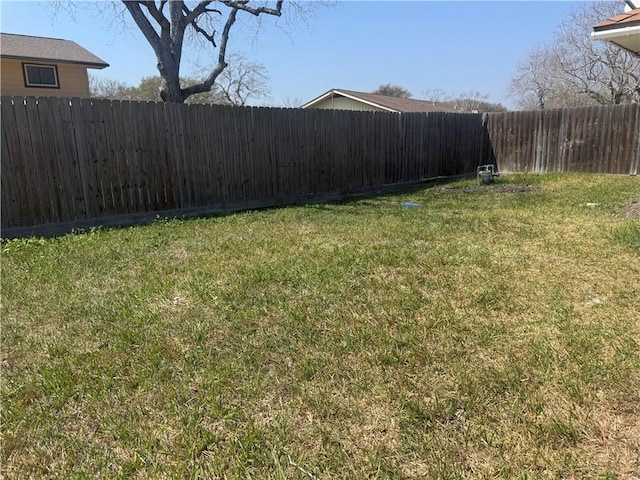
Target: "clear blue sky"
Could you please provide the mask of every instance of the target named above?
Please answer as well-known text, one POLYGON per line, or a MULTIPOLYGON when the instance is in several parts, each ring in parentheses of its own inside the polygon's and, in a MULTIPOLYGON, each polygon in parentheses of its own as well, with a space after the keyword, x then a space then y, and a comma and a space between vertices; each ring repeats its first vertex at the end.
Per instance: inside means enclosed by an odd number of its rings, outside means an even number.
MULTIPOLYGON (((316 9, 306 20, 263 17, 259 30, 253 17, 246 15, 231 36, 230 50, 240 52, 265 66, 270 77, 271 97, 267 103, 277 105, 298 100, 304 103, 332 88, 369 91, 384 83, 398 84, 410 90, 415 98, 422 98, 425 91, 439 89, 451 94, 478 91, 489 96, 489 100, 513 108, 515 100, 508 97, 508 81, 518 65, 536 45, 550 43, 555 31, 571 10, 582 2, 561 1, 531 2, 483 1, 461 2, 457 1, 439 2, 344 1, 316 9)), ((72 39, 110 64, 109 68, 99 71, 99 75, 136 85, 143 76, 157 75, 156 61, 150 46, 127 17, 128 29, 118 22, 108 2, 82 2, 84 8, 77 10, 73 18, 62 9, 54 16, 53 4, 45 2, 18 2, 1 0, 1 28, 3 32, 72 39)), ((206 50, 202 49, 189 56, 203 64, 208 56, 206 50)), ((188 75, 190 67, 188 63, 182 71, 188 75)))

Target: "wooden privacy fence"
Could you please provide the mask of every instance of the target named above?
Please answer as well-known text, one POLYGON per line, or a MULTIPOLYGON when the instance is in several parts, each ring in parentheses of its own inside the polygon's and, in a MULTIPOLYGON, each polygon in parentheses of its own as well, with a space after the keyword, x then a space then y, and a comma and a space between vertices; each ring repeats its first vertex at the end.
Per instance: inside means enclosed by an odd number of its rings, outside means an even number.
POLYGON ((2 237, 57 233, 80 227, 134 223, 151 219, 157 214, 176 215, 245 209, 336 198, 346 195, 386 190, 440 177, 474 174, 478 165, 496 162, 500 172, 585 172, 637 175, 640 168, 640 106, 636 104, 560 110, 479 114, 362 112, 164 104, 68 98, 1 97, 1 217, 2 237))
POLYGON ((410 185, 431 178, 471 173, 486 161, 491 150, 481 114, 410 114, 166 104, 85 99, 17 97, 0 97, 2 121, 2 236, 55 233, 79 226, 134 223, 138 219, 153 218, 155 212, 175 213, 235 210, 276 205, 370 191, 390 186, 410 185))
POLYGON ((486 123, 499 170, 503 172, 581 172, 637 175, 640 171, 640 104, 605 106, 558 110, 509 112, 488 114, 486 123))

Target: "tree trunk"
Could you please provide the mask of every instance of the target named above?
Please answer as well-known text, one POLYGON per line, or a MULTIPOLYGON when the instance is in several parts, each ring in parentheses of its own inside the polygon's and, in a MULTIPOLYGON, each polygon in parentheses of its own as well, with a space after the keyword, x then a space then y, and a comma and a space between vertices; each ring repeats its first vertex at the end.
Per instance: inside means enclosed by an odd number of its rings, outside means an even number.
POLYGON ((160 89, 160 95, 161 99, 165 102, 176 103, 184 103, 187 97, 184 94, 180 86, 179 78, 172 79, 173 75, 170 76, 171 80, 167 82, 167 77, 161 74, 162 80, 163 78, 160 89))
POLYGON ((201 83, 181 89, 179 76, 185 30, 189 27, 198 35, 202 36, 216 48, 216 43, 214 39, 215 29, 203 27, 211 14, 222 15, 221 11, 212 7, 213 1, 201 1, 191 8, 183 1, 161 1, 123 0, 125 6, 156 54, 158 71, 163 80, 159 93, 164 102, 183 103, 191 95, 210 91, 216 79, 227 65, 225 57, 230 30, 234 23, 238 11, 245 11, 257 17, 263 14, 281 16, 283 0, 278 0, 275 7, 249 5, 249 0, 220 0, 220 2, 229 8, 229 14, 222 30, 217 64, 206 79, 201 83), (169 18, 165 17, 164 8, 169 4, 169 18))

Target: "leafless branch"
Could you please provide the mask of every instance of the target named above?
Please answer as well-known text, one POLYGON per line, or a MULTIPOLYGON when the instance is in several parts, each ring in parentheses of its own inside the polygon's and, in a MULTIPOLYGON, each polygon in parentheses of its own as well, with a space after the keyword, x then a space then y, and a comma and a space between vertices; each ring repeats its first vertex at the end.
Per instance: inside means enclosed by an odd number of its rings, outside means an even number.
POLYGON ((253 15, 258 16, 262 14, 274 15, 275 16, 280 16, 282 12, 282 8, 283 2, 282 0, 277 1, 275 8, 271 8, 263 6, 255 8, 250 6, 248 0, 237 1, 225 0, 221 0, 221 2, 230 8, 247 12, 253 15))
MULTIPOLYGON (((279 0, 270 6, 267 2, 257 5, 248 0, 226 0, 190 2, 181 1, 123 0, 128 12, 153 49, 156 55, 158 71, 164 81, 161 87, 161 96, 165 101, 184 102, 189 96, 209 91, 214 85, 216 80, 228 65, 226 53, 232 27, 236 22, 238 12, 244 12, 258 17, 267 15, 279 17, 282 13, 284 2, 279 0), (212 47, 218 49, 217 62, 203 81, 183 88, 180 84, 180 71, 186 32, 192 32, 212 47), (218 31, 212 18, 224 17, 223 9, 228 9, 222 32, 218 31)), ((237 99, 241 96, 237 90, 233 96, 237 99)))
POLYGON ((640 74, 640 60, 610 44, 599 41, 592 41, 589 36, 593 25, 604 19, 620 13, 620 2, 587 2, 572 13, 559 29, 552 47, 545 47, 534 50, 518 68, 518 73, 511 78, 511 92, 525 103, 533 97, 537 98, 537 108, 556 108, 570 106, 582 106, 586 104, 602 104, 640 102, 638 74, 640 74))
POLYGON ((183 90, 186 96, 204 92, 209 91, 220 74, 227 66, 226 59, 226 52, 231 28, 235 22, 238 11, 237 9, 232 9, 229 14, 221 35, 221 40, 218 55, 218 62, 205 81, 200 84, 189 87, 183 90))

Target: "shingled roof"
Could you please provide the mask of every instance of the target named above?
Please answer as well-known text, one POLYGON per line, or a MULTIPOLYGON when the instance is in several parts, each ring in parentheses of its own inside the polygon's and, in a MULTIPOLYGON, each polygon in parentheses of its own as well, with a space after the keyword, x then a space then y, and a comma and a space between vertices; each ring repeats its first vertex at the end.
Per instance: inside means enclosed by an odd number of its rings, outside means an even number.
POLYGON ((635 8, 628 11, 605 20, 593 26, 593 32, 590 37, 595 40, 603 40, 612 43, 636 56, 640 57, 640 8, 635 8))
POLYGON ((620 28, 623 27, 640 26, 640 8, 638 8, 612 17, 600 22, 593 27, 594 31, 601 31, 620 28))
POLYGON ((340 89, 333 89, 305 104, 300 108, 308 108, 319 102, 329 98, 342 97, 350 98, 382 109, 391 112, 399 113, 418 112, 458 112, 452 105, 445 103, 421 100, 394 97, 362 92, 340 89))
POLYGON ((73 41, 61 39, 14 34, 0 33, 0 57, 4 58, 23 59, 61 63, 66 63, 86 65, 88 67, 101 69, 110 66, 105 61, 90 52, 73 41))

